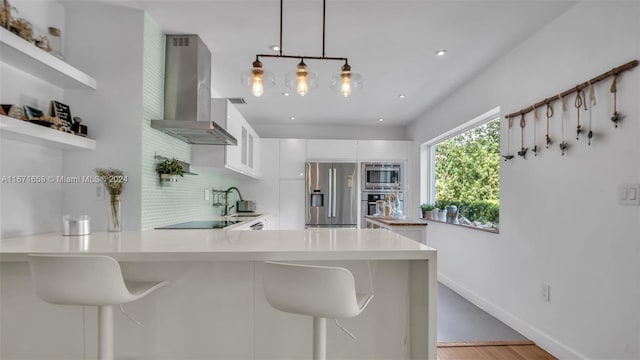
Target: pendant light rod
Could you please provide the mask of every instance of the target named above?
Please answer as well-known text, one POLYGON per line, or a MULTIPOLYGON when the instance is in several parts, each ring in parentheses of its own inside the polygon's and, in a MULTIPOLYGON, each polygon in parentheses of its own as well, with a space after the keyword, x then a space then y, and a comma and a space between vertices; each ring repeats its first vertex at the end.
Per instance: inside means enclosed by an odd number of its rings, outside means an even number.
POLYGON ((279 55, 283 56, 283 0, 280 0, 280 38, 279 55))
POLYGON ((322 58, 325 58, 325 40, 326 16, 326 0, 323 0, 323 21, 322 40, 322 58))
POLYGON ((343 61, 347 62, 349 58, 341 57, 337 57, 315 56, 307 56, 295 55, 273 54, 257 54, 256 57, 257 58, 265 57, 270 58, 291 58, 300 59, 305 60, 303 59, 322 60, 330 60, 343 61))
POLYGON ((348 59, 344 57, 326 57, 325 54, 326 23, 326 0, 323 0, 323 17, 322 40, 322 56, 311 56, 289 55, 285 55, 283 52, 283 1, 285 0, 280 0, 280 39, 279 54, 256 54, 256 60, 259 60, 260 57, 277 58, 294 58, 303 60, 307 59, 318 60, 328 60, 345 61, 345 64, 348 63, 348 59))

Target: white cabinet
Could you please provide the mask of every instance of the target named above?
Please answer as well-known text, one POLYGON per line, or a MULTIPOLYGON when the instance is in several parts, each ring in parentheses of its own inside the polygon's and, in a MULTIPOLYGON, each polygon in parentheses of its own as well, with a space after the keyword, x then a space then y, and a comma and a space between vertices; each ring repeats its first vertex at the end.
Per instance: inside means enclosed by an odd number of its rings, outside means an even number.
POLYGON ((216 146, 210 145, 194 145, 192 155, 192 164, 196 166, 224 168, 255 178, 260 178, 260 139, 255 131, 237 109, 226 99, 212 99, 212 119, 226 118, 226 130, 237 139, 237 145, 216 146))
POLYGON ((280 171, 279 179, 304 179, 304 175, 306 158, 306 140, 302 139, 279 139, 279 165, 280 171))
POLYGON ((304 178, 300 180, 280 180, 280 187, 279 191, 280 195, 279 211, 280 229, 286 230, 291 229, 304 229, 305 223, 305 183, 304 178))
POLYGON ((357 147, 357 140, 321 140, 311 139, 306 141, 307 148, 306 155, 307 161, 356 161, 358 156, 357 147))
POLYGON ((376 161, 399 160, 404 160, 408 159, 409 149, 411 145, 411 141, 401 141, 379 140, 359 140, 357 144, 357 156, 359 161, 376 161))

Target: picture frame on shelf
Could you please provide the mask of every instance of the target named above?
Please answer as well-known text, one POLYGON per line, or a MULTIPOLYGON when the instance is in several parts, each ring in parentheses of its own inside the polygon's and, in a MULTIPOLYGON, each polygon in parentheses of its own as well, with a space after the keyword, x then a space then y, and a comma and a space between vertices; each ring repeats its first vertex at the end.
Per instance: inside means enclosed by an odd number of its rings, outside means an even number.
POLYGON ((59 118, 61 121, 61 130, 66 132, 70 132, 72 128, 73 124, 72 118, 69 106, 60 102, 53 100, 51 103, 50 110, 51 116, 59 118))
POLYGON ((39 120, 43 118, 44 117, 44 113, 40 110, 35 108, 25 104, 24 109, 27 120, 39 120))

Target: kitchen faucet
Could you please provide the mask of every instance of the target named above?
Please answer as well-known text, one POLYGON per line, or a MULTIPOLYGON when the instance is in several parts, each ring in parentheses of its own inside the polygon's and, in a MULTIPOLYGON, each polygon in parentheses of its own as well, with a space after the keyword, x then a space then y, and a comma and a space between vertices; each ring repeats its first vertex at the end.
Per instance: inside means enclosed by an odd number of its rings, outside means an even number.
POLYGON ((242 201, 243 199, 241 194, 238 188, 234 186, 232 186, 225 191, 225 202, 222 216, 227 216, 232 208, 236 206, 234 205, 229 206, 228 202, 228 198, 229 194, 232 190, 236 191, 239 197, 239 200, 242 201))

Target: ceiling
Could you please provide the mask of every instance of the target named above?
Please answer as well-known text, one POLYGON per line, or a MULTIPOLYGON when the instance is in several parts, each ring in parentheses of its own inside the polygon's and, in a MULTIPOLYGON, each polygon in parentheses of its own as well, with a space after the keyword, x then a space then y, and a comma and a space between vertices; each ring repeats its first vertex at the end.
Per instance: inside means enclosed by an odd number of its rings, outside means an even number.
MULTIPOLYGON (((364 88, 347 98, 329 89, 329 78, 339 71, 343 62, 308 60, 309 70, 318 73, 319 86, 302 98, 284 85, 284 73, 294 71, 298 59, 262 58, 264 69, 274 72, 277 86, 265 90, 265 95, 257 98, 240 85, 240 73, 251 68, 256 54, 273 53, 268 47, 279 43, 279 0, 242 1, 132 1, 110 0, 118 4, 146 10, 166 33, 198 33, 212 52, 212 88, 221 97, 244 97, 247 104, 236 106, 249 122, 256 125, 283 124, 404 126, 414 120, 500 57, 574 5, 575 1, 523 1, 519 0, 485 1, 430 1, 424 0, 404 1, 328 0, 326 6, 326 57, 348 57, 353 72, 362 74, 364 88), (434 54, 437 49, 447 49, 447 55, 439 57, 434 54), (288 97, 281 94, 288 91, 292 94, 288 97)), ((283 23, 283 52, 288 55, 322 56, 322 0, 284 0, 283 23)))

